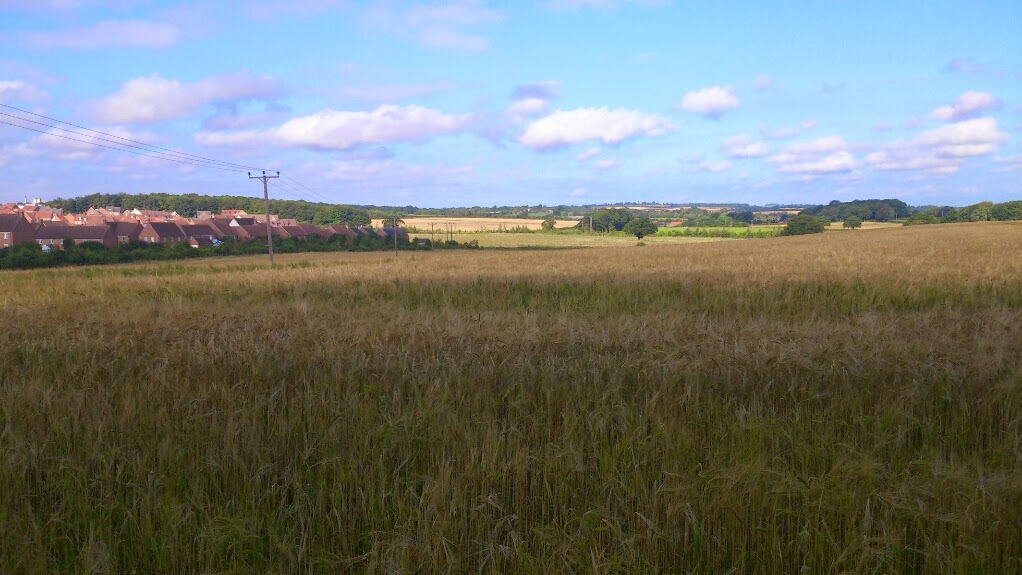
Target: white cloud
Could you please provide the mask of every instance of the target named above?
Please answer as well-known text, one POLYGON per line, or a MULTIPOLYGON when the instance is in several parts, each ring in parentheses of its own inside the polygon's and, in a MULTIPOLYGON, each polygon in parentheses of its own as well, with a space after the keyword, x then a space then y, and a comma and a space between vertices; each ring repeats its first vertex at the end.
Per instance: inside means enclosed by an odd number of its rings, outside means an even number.
POLYGON ((1007 139, 1007 135, 999 131, 996 120, 990 117, 985 117, 946 125, 924 133, 916 138, 917 143, 934 149, 942 156, 959 158, 982 155, 993 152, 1000 143, 1007 139))
POLYGON ((540 115, 546 112, 548 108, 548 101, 538 98, 525 98, 527 99, 518 100, 512 103, 508 108, 509 113, 516 116, 533 116, 540 115))
POLYGON ((769 152, 769 148, 765 143, 753 140, 743 133, 729 138, 724 141, 724 148, 728 156, 732 158, 757 158, 766 156, 769 152))
POLYGON ((701 90, 685 94, 679 106, 682 110, 702 115, 708 118, 716 119, 728 112, 738 108, 741 102, 739 98, 728 88, 717 86, 713 86, 701 90))
POLYGON ((570 192, 570 196, 575 197, 580 197, 584 196, 588 194, 588 189, 581 187, 579 187, 574 189, 570 192))
POLYGON ((580 161, 584 161, 592 158, 602 153, 602 149, 598 146, 594 146, 576 155, 576 158, 580 161))
POLYGON ((246 99, 269 97, 279 93, 278 83, 271 78, 254 76, 247 72, 240 73, 206 78, 194 83, 186 84, 155 75, 132 80, 123 85, 119 91, 95 103, 94 108, 97 115, 102 121, 113 123, 128 123, 151 122, 173 119, 184 116, 207 104, 228 102, 246 99))
POLYGON ((557 82, 547 82, 520 85, 515 87, 512 94, 514 101, 506 111, 517 121, 547 113, 550 102, 558 98, 559 94, 556 89, 557 82))
POLYGON ((437 110, 416 106, 405 106, 383 105, 370 112, 357 112, 326 110, 313 115, 292 119, 275 130, 276 141, 288 146, 326 149, 349 149, 360 145, 405 142, 421 143, 439 135, 459 133, 469 129, 473 119, 471 115, 449 115, 437 110))
MULTIPOLYGON (((100 138, 108 140, 126 139, 138 141, 153 142, 158 141, 152 134, 132 132, 122 127, 116 126, 107 127, 99 126, 97 130, 115 137, 109 138, 82 133, 73 133, 58 129, 51 129, 42 134, 21 143, 13 147, 5 147, 4 153, 29 157, 44 156, 48 158, 71 161, 92 160, 104 155, 111 143, 100 138)), ((27 127, 36 128, 37 126, 26 123, 27 127)))
POLYGON ((38 101, 46 98, 47 94, 42 90, 38 89, 22 80, 19 79, 15 80, 0 80, 0 103, 4 102, 20 100, 29 101, 38 101))
POLYGON ((410 37, 427 46, 443 47, 473 52, 489 50, 490 44, 487 38, 472 30, 503 19, 501 12, 489 7, 482 0, 455 0, 445 3, 426 5, 396 6, 392 3, 382 4, 366 11, 361 18, 364 26, 382 29, 396 35, 410 37))
POLYGON ((761 74, 754 79, 753 85, 756 90, 761 92, 770 90, 774 85, 774 81, 769 75, 761 74))
POLYGON ((949 124, 923 133, 909 141, 899 141, 890 143, 882 149, 867 155, 866 161, 877 170, 921 170, 939 174, 953 173, 958 171, 962 161, 966 158, 984 155, 994 152, 1001 143, 1009 137, 998 130, 996 119, 987 117, 949 124))
POLYGON ((603 108, 586 108, 564 111, 559 110, 530 124, 519 139, 520 143, 534 149, 542 149, 594 140, 599 140, 606 144, 617 144, 628 139, 641 136, 660 136, 673 130, 674 126, 668 118, 625 109, 611 109, 603 108))
POLYGON ((955 121, 974 117, 988 111, 1000 109, 1003 103, 991 94, 982 92, 968 91, 959 96, 952 105, 939 107, 931 112, 930 117, 934 119, 945 121, 955 121))
POLYGON ((850 171, 856 164, 854 156, 850 152, 844 151, 837 151, 816 159, 805 161, 799 161, 786 164, 781 167, 780 171, 786 173, 817 175, 835 173, 842 173, 850 171))
POLYGON ((177 26, 166 23, 141 20, 107 20, 89 27, 45 32, 28 32, 25 37, 26 42, 30 47, 45 49, 65 49, 85 51, 111 47, 167 48, 177 44, 183 34, 177 26))
POLYGON ((439 136, 466 132, 472 128, 474 117, 470 115, 451 115, 435 110, 418 106, 407 106, 383 105, 370 112, 325 110, 318 113, 289 120, 279 127, 264 131, 212 132, 199 133, 196 140, 205 145, 249 145, 262 142, 284 146, 324 150, 346 150, 363 146, 405 142, 421 143, 439 136))
POLYGON ((857 164, 855 157, 849 150, 849 146, 842 137, 837 135, 820 138, 806 142, 797 142, 790 145, 784 151, 769 158, 770 162, 780 164, 779 171, 784 173, 807 176, 815 176, 844 173, 850 172, 857 164))

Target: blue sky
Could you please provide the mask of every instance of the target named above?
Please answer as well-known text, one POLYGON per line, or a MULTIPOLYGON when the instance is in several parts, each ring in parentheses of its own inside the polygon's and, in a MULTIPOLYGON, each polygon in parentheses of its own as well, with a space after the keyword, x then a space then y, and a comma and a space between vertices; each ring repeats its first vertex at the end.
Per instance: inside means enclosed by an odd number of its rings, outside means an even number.
MULTIPOLYGON (((630 201, 800 203, 897 196, 913 204, 964 204, 1022 198, 1022 2, 740 2, 692 3, 664 0, 545 0, 507 4, 477 0, 361 2, 334 0, 203 2, 144 0, 0 0, 0 103, 126 138, 212 159, 282 171, 305 186, 286 180, 272 192, 279 197, 363 204, 432 206, 589 203, 630 201)), ((243 174, 157 160, 56 137, 65 133, 1 115, 0 120, 40 129, 42 134, 0 124, 0 201, 106 192, 151 192, 258 195, 262 189, 243 174)), ((0 112, 41 120, 3 107, 0 112)))

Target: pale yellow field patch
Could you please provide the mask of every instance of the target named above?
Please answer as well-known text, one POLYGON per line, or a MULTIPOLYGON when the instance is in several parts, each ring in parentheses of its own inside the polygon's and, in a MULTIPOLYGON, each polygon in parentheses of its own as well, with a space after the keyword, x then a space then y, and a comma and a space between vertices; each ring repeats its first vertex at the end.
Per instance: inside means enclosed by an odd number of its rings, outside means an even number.
MULTIPOLYGON (((529 229, 536 230, 542 229, 542 219, 505 218, 423 217, 406 216, 402 218, 405 227, 414 228, 421 230, 430 230, 431 226, 438 231, 446 230, 449 224, 454 231, 471 232, 497 231, 501 229, 510 229, 524 226, 529 229)), ((558 219, 555 228, 571 228, 577 224, 577 220, 558 219)), ((374 227, 379 227, 384 220, 376 219, 372 223, 374 227)))

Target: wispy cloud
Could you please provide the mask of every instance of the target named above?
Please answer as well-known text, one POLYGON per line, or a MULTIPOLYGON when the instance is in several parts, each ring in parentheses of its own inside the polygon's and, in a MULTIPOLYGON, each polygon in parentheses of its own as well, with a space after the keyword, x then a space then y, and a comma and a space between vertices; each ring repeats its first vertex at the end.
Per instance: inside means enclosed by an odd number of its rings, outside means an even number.
POLYGON ((45 99, 48 96, 46 92, 20 79, 13 80, 0 80, 0 103, 4 102, 21 101, 33 102, 45 99))
POLYGON ((256 20, 268 20, 285 17, 300 17, 309 18, 328 11, 347 7, 348 3, 344 0, 250 0, 244 7, 249 16, 256 20))
POLYGON ((344 98, 354 101, 382 104, 387 103, 397 103, 449 91, 457 88, 457 84, 452 82, 440 81, 431 83, 411 84, 391 84, 355 85, 342 87, 339 91, 344 98))
POLYGON ((959 96, 952 105, 939 107, 931 112, 930 117, 934 119, 946 121, 956 121, 978 116, 986 112, 999 109, 1003 106, 1000 100, 991 94, 982 92, 968 91, 959 96))
POLYGON ((723 147, 727 155, 732 158, 741 159, 766 157, 769 153, 769 146, 763 142, 754 140, 744 134, 740 134, 729 138, 724 141, 723 147))
POLYGON ((490 49, 490 43, 488 38, 479 33, 477 29, 502 19, 502 12, 487 6, 482 0, 457 0, 446 3, 426 5, 397 6, 391 3, 382 4, 368 10, 362 16, 363 25, 372 28, 381 29, 396 35, 412 38, 425 45, 474 52, 480 52, 490 49))
POLYGON ((255 143, 271 143, 279 146, 320 150, 348 150, 360 147, 400 143, 422 143, 440 136, 469 132, 474 128, 474 117, 470 115, 454 115, 419 106, 405 106, 385 105, 368 112, 327 110, 289 120, 278 127, 263 131, 217 132, 198 133, 196 140, 205 145, 249 145, 255 143))
POLYGON ((126 83, 115 93, 100 100, 93 105, 96 114, 103 122, 118 123, 135 123, 160 121, 181 118, 207 104, 229 102, 253 98, 265 98, 277 95, 280 91, 279 85, 274 79, 263 76, 255 76, 247 72, 205 78, 194 83, 182 83, 176 80, 165 79, 157 75, 134 79, 126 83))
POLYGON ((108 20, 83 28, 73 28, 55 31, 35 31, 25 33, 25 41, 28 46, 38 49, 63 49, 87 51, 113 47, 134 47, 155 49, 166 48, 176 45, 182 36, 181 30, 175 25, 167 23, 143 20, 108 20))
POLYGON ((949 124, 923 133, 908 141, 898 141, 888 144, 881 149, 866 156, 867 163, 879 170, 922 170, 937 174, 956 173, 964 159, 991 154, 1009 137, 1000 131, 994 118, 986 117, 949 124))
POLYGON ((802 176, 819 176, 823 175, 847 173, 857 166, 857 162, 848 145, 841 136, 829 136, 806 142, 797 142, 790 145, 782 152, 770 157, 769 161, 779 165, 778 170, 783 173, 802 176))
POLYGON ((549 81, 537 83, 519 85, 514 88, 512 92, 513 103, 506 109, 512 119, 520 121, 526 118, 538 116, 547 113, 551 102, 559 97, 556 87, 556 82, 549 81))

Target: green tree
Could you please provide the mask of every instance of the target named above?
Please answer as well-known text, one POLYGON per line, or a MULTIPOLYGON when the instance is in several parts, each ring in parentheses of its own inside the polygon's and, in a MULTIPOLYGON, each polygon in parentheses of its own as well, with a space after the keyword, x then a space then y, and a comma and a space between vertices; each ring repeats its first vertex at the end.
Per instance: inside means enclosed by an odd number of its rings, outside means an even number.
POLYGON ((918 212, 907 219, 906 219, 903 225, 912 225, 933 224, 940 223, 937 217, 931 213, 925 212, 918 212))
POLYGON ((655 234, 657 230, 657 226, 647 217, 639 217, 630 220, 624 227, 625 232, 635 236, 640 240, 645 236, 655 234))
POLYGON ((889 221, 895 218, 896 214, 895 209, 885 203, 877 207, 875 214, 875 218, 877 221, 884 222, 889 221))
POLYGON ((543 230, 549 231, 554 229, 556 225, 556 220, 551 216, 549 216, 543 220, 541 226, 543 230))
POLYGON ((825 231, 825 225, 815 216, 801 214, 789 218, 786 226, 780 235, 787 236, 812 234, 821 233, 825 231))
POLYGON ((855 216, 850 216, 843 221, 843 227, 847 229, 853 229, 861 228, 863 223, 859 217, 855 216))

